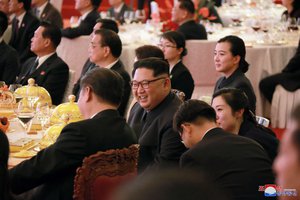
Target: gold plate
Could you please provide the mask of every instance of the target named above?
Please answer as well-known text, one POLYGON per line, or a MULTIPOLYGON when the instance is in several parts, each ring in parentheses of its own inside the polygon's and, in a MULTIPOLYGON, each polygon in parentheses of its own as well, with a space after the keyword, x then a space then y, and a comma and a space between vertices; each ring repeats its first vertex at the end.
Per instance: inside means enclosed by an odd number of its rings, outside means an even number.
POLYGON ((37 153, 34 151, 23 150, 21 151, 16 153, 12 153, 11 155, 12 157, 21 158, 29 158, 35 156, 37 153))

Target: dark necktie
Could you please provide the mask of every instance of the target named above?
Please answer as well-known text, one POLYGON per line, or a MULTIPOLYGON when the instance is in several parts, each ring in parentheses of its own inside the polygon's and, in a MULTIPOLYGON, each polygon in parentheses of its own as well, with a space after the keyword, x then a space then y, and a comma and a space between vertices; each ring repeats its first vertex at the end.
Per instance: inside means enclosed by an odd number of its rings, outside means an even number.
POLYGON ((37 58, 33 65, 31 69, 30 70, 30 74, 32 74, 36 69, 39 63, 39 61, 37 58))
POLYGON ((146 111, 145 110, 142 116, 142 122, 145 123, 147 119, 147 116, 148 112, 146 111))
POLYGON ((14 32, 15 36, 17 36, 19 31, 19 20, 16 18, 15 17, 14 24, 14 29, 15 27, 14 32))

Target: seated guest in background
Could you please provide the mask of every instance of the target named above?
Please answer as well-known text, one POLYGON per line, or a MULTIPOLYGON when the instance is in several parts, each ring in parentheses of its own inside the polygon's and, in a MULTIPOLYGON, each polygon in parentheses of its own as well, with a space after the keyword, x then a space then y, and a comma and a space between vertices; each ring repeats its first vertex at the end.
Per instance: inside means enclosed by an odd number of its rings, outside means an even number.
POLYGON ((12 47, 16 49, 19 55, 20 61, 22 65, 28 58, 32 57, 36 56, 35 55, 30 49, 31 38, 33 37, 35 31, 38 27, 39 25, 39 21, 36 17, 32 15, 30 11, 31 5, 31 0, 10 0, 9 3, 9 11, 14 14, 15 14, 15 16, 12 21, 12 34, 11 39, 9 43, 12 47))
POLYGON ((123 64, 119 58, 121 54, 122 50, 122 43, 117 33, 107 29, 101 29, 95 31, 91 40, 89 51, 89 55, 90 61, 96 65, 97 67, 110 69, 120 74, 124 80, 123 97, 120 105, 118 109, 121 116, 124 116, 127 106, 130 94, 130 86, 129 84, 130 80, 130 76, 126 71, 123 64))
POLYGON ((180 166, 183 168, 192 169, 198 171, 203 171, 211 177, 215 184, 220 186, 223 190, 232 195, 234 200, 259 200, 265 199, 264 192, 258 191, 258 186, 262 186, 273 183, 274 179, 271 167, 271 161, 262 147, 257 143, 249 138, 243 137, 227 132, 222 129, 217 127, 215 110, 205 102, 197 100, 188 100, 181 105, 174 117, 174 127, 180 134, 184 144, 189 150, 182 155, 180 161, 180 166))
POLYGON ((299 80, 300 74, 300 39, 299 42, 296 54, 292 57, 286 66, 282 71, 281 73, 275 74, 267 77, 261 80, 259 84, 259 88, 262 93, 271 104, 273 96, 276 86, 278 85, 282 85, 284 89, 291 92, 295 91, 300 88, 300 78, 299 80))
POLYGON ((186 40, 197 39, 207 39, 207 34, 204 26, 195 22, 194 17, 195 10, 194 3, 190 0, 180 0, 176 1, 172 10, 172 21, 173 21, 179 24, 177 31, 183 33, 183 36, 184 34, 186 40))
POLYGON ((145 10, 144 12, 144 7, 145 1, 147 2, 148 12, 148 14, 147 19, 152 17, 150 17, 151 15, 151 1, 154 1, 152 0, 137 0, 137 18, 138 18, 143 21, 146 19, 145 10))
POLYGON ((9 193, 10 190, 8 176, 8 167, 9 149, 9 143, 7 137, 1 128, 2 124, 0 119, 0 199, 3 200, 10 200, 9 193))
POLYGON ((185 40, 184 36, 180 33, 175 31, 168 31, 170 32, 166 32, 161 36, 160 43, 161 44, 159 44, 162 49, 164 53, 165 58, 168 62, 170 66, 170 73, 171 85, 173 89, 176 89, 181 91, 185 93, 185 98, 186 100, 191 98, 194 88, 194 81, 191 75, 191 74, 187 68, 182 62, 182 58, 187 54, 187 50, 185 47, 185 40))
POLYGON ((128 121, 129 125, 133 128, 137 136, 140 147, 140 151, 138 163, 138 171, 139 173, 147 171, 158 170, 171 167, 178 167, 181 154, 186 150, 180 139, 179 135, 175 133, 172 127, 173 119, 173 115, 181 103, 181 100, 176 95, 171 92, 171 82, 169 76, 169 66, 167 62, 162 60, 159 58, 148 58, 137 61, 134 65, 134 68, 132 74, 133 79, 131 83, 132 92, 137 102, 131 109, 128 121))
POLYGON ((199 16, 202 10, 200 9, 204 9, 207 8, 208 10, 208 16, 204 18, 205 17, 201 15, 205 15, 205 14, 200 15, 202 18, 210 20, 208 21, 214 23, 218 23, 222 24, 222 21, 215 7, 215 2, 214 2, 210 0, 193 0, 193 2, 195 5, 196 11, 196 15, 198 11, 199 13, 200 11, 199 16))
MULTIPOLYGON (((114 18, 115 20, 121 22, 119 23, 124 23, 125 18, 124 17, 125 11, 133 11, 129 6, 128 7, 124 1, 125 0, 109 0, 110 8, 106 11, 109 13, 110 17, 114 18)), ((128 17, 130 17, 129 15, 128 17)))
POLYGON ((11 21, 12 16, 10 12, 9 11, 9 0, 0 0, 0 11, 4 12, 7 16, 8 20, 9 28, 7 28, 3 35, 3 38, 6 43, 8 43, 10 40, 12 32, 11 31, 11 21))
POLYGON ((86 120, 81 121, 69 124, 62 130, 56 142, 52 145, 41 151, 34 157, 21 163, 10 170, 9 174, 12 192, 19 195, 32 189, 32 199, 55 200, 63 200, 72 199, 74 180, 77 168, 81 165, 84 158, 100 151, 105 151, 111 149, 119 149, 127 147, 137 142, 133 131, 126 123, 125 119, 119 115, 117 108, 121 101, 124 81, 120 75, 114 71, 102 68, 102 69, 97 68, 87 73, 81 81, 81 90, 78 105, 81 112, 86 120))
POLYGON ((298 196, 290 199, 298 199, 299 195, 300 187, 300 105, 298 105, 293 112, 291 117, 292 119, 291 127, 285 132, 281 141, 280 150, 278 155, 275 160, 273 167, 277 175, 276 180, 277 185, 284 189, 294 189, 298 196))
POLYGON ((58 27, 47 22, 41 22, 40 27, 36 30, 33 39, 32 37, 31 50, 38 56, 28 59, 22 66, 21 72, 16 82, 17 84, 27 85, 28 79, 31 78, 35 79, 35 83, 40 86, 45 88, 49 93, 51 97, 53 105, 59 105, 62 101, 63 97, 69 77, 69 68, 65 62, 61 58, 56 55, 56 49, 59 44, 61 40, 61 33, 58 27))
POLYGON ((32 12, 36 17, 42 21, 48 21, 54 24, 60 28, 64 27, 63 26, 62 16, 61 15, 59 11, 47 0, 32 0, 32 3, 34 7, 32 11, 32 12))
POLYGON ((147 58, 154 57, 164 59, 164 54, 162 50, 158 47, 153 45, 144 45, 135 49, 135 56, 136 54, 135 61, 136 61, 147 58))
POLYGON ((249 102, 249 107, 252 112, 255 113, 256 107, 256 97, 252 86, 249 80, 244 74, 248 71, 249 65, 245 59, 246 51, 245 45, 243 40, 236 36, 231 35, 220 39, 217 44, 214 53, 214 59, 216 71, 220 72, 225 75, 217 81, 214 89, 214 93, 223 88, 236 88, 241 90, 245 92, 248 98, 249 102))
POLYGON ((283 13, 283 16, 287 17, 285 18, 294 18, 299 19, 300 17, 300 1, 298 0, 282 0, 282 5, 288 9, 283 13))
POLYGON ((75 3, 75 9, 79 11, 81 15, 81 16, 78 21, 78 26, 76 27, 71 27, 63 29, 62 30, 62 36, 68 38, 75 38, 84 35, 89 35, 92 33, 94 25, 96 24, 96 20, 99 18, 99 14, 97 10, 100 5, 101 1, 102 0, 76 0, 75 3))
POLYGON ((238 89, 221 89, 213 95, 212 105, 215 110, 217 117, 217 122, 218 126, 229 132, 242 136, 250 138, 254 140, 260 144, 265 150, 273 162, 277 154, 278 148, 279 143, 271 129, 266 128, 261 125, 257 124, 256 118, 253 114, 249 109, 249 104, 248 99, 244 92, 238 89))
POLYGON ((3 41, 3 35, 8 26, 8 19, 5 13, 4 13, 0 11, 0 62, 0 80, 5 82, 8 85, 14 83, 16 79, 17 74, 19 70, 19 61, 18 54, 15 49, 14 49, 8 45, 3 41))
POLYGON ((95 26, 94 25, 93 31, 98 30, 102 28, 104 29, 108 29, 113 31, 118 34, 119 30, 117 22, 111 19, 104 19, 98 18, 100 19, 97 19, 95 26))

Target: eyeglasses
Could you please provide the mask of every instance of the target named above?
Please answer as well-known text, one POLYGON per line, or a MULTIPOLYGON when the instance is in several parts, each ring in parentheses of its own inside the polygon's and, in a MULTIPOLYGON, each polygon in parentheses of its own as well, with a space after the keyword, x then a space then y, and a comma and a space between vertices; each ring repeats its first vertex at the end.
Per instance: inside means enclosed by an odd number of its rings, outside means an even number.
POLYGON ((164 45, 165 44, 158 44, 157 46, 161 48, 177 48, 177 46, 172 45, 168 44, 164 45))
POLYGON ((166 79, 166 77, 161 77, 156 79, 150 80, 144 80, 140 82, 136 81, 131 81, 130 84, 133 90, 134 89, 138 89, 138 88, 140 84, 143 89, 147 89, 149 88, 149 84, 156 81, 164 79, 166 79))

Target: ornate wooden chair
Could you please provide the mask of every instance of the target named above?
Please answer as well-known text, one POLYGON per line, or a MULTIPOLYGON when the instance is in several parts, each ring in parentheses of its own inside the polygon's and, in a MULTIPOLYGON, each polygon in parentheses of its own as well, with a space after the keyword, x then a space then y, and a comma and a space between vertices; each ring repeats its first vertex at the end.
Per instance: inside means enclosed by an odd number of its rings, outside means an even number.
POLYGON ((109 150, 103 152, 99 152, 88 157, 83 160, 83 165, 77 169, 77 170, 74 182, 74 190, 73 199, 78 200, 109 200, 116 189, 122 184, 132 179, 136 176, 137 172, 138 145, 131 145, 130 147, 121 149, 109 150))

